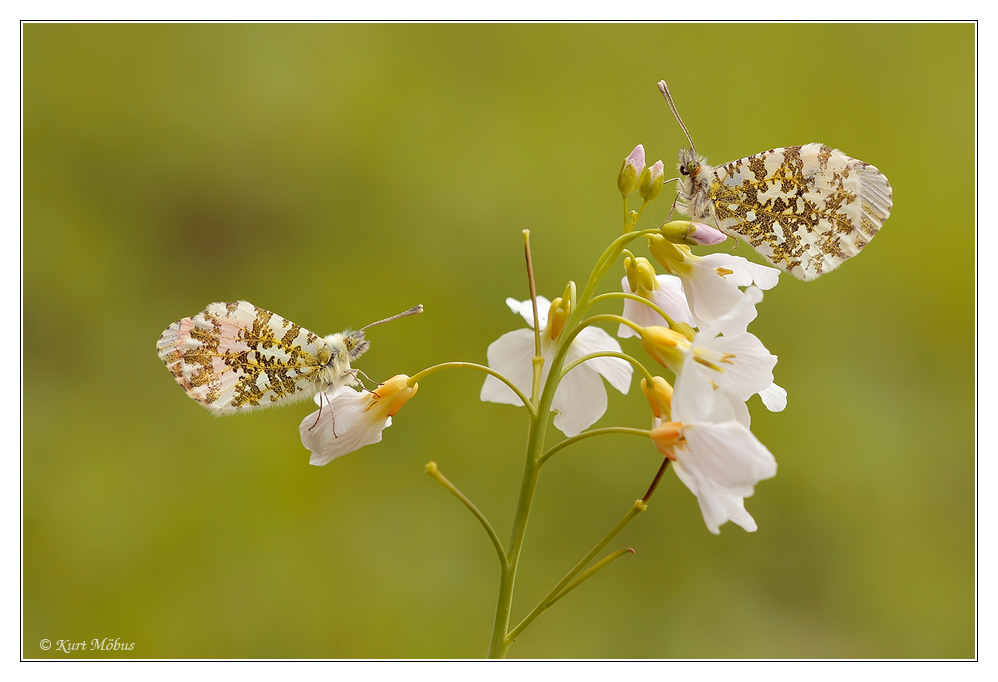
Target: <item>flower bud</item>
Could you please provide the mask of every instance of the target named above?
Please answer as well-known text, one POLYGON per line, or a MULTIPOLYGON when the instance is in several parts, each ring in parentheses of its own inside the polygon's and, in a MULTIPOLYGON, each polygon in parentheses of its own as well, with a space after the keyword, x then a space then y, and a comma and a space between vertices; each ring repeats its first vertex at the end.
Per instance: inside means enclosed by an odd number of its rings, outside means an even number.
POLYGON ((631 292, 647 298, 650 293, 658 289, 657 274, 653 266, 646 258, 640 257, 633 258, 629 257, 625 257, 624 262, 625 272, 631 292))
POLYGON ((546 331, 548 333, 551 340, 556 340, 559 336, 565 325, 569 316, 571 308, 571 302, 569 298, 562 298, 560 297, 553 300, 549 309, 546 331))
POLYGON ((642 327, 641 335, 642 345, 648 354, 660 364, 678 374, 683 363, 685 351, 689 349, 691 345, 690 341, 682 333, 660 326, 642 327))
POLYGON ((640 196, 646 201, 653 201, 660 193, 664 183, 664 164, 660 159, 648 169, 642 173, 639 192, 640 196))
POLYGON ((661 234, 646 235, 649 242, 649 250, 656 261, 664 267, 668 273, 677 275, 686 273, 691 268, 691 261, 695 258, 691 253, 689 247, 684 245, 677 245, 661 234))
POLYGON ((645 165, 645 153, 643 145, 638 144, 625 160, 619 173, 617 182, 619 191, 625 196, 631 194, 638 188, 641 175, 645 165))
POLYGON ((673 388, 663 377, 653 377, 652 384, 648 386, 646 378, 641 380, 641 389, 645 396, 655 417, 660 420, 669 418, 671 413, 671 403, 673 392, 673 388))
POLYGON ((651 430, 650 436, 659 451, 668 458, 672 460, 676 459, 674 448, 677 444, 682 444, 683 440, 683 424, 680 422, 666 422, 651 430))
POLYGON ((418 390, 418 383, 408 386, 409 377, 403 374, 392 377, 371 391, 372 401, 365 411, 376 409, 382 412, 388 417, 394 416, 408 400, 414 396, 418 390))
POLYGON ((692 342, 697 333, 690 324, 683 322, 676 322, 670 327, 675 331, 679 332, 692 342))
POLYGON ((696 245, 713 245, 721 243, 727 239, 727 235, 720 231, 703 223, 687 221, 673 221, 661 226, 661 233, 670 242, 679 244, 696 245))

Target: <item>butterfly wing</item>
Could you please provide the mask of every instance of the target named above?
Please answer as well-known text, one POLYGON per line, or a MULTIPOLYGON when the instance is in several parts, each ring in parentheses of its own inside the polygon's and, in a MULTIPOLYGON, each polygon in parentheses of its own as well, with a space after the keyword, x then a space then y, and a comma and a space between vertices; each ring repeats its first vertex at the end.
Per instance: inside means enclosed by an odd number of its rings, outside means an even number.
POLYGON ((892 207, 892 190, 886 177, 875 167, 821 144, 809 144, 770 150, 711 169, 707 193, 719 228, 746 241, 771 263, 804 280, 811 280, 838 267, 845 260, 857 254, 875 235, 889 215, 892 207))
POLYGON ((157 344, 158 354, 177 381, 192 399, 219 415, 291 402, 310 397, 316 392, 323 371, 337 351, 324 339, 275 314, 244 301, 229 303, 213 303, 196 316, 179 320, 165 329, 157 344))

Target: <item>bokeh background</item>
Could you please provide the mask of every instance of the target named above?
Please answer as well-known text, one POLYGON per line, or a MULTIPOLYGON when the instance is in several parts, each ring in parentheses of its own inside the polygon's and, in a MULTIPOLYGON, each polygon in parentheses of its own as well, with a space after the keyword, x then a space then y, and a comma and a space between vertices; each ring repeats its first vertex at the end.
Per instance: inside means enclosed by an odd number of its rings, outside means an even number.
MULTIPOLYGON (((754 535, 728 524, 717 538, 706 531, 693 496, 669 473, 644 514, 610 546, 636 548, 536 621, 510 649, 511 657, 749 658, 971 657, 975 655, 974 246, 974 25, 27 25, 23 28, 24 139, 23 656, 70 657, 37 641, 112 639, 135 643, 131 657, 469 658, 486 654, 498 584, 494 550, 472 515, 423 471, 431 458, 489 516, 504 540, 508 537, 522 466, 526 419, 522 409, 478 402, 482 374, 449 370, 426 379, 381 442, 321 468, 310 467, 296 430, 310 404, 218 419, 185 397, 155 354, 155 341, 166 326, 214 301, 247 299, 323 334, 358 326, 423 302, 426 314, 374 329, 361 369, 378 380, 448 360, 484 361, 487 343, 523 323, 503 305, 505 296, 527 297, 520 230, 531 229, 539 293, 558 296, 569 279, 584 282, 597 256, 621 228, 615 180, 622 158, 639 142, 671 169, 684 138, 654 84, 666 78, 700 151, 716 164, 776 146, 821 141, 877 166, 892 180, 895 207, 883 230, 862 255, 813 284, 786 278, 766 296, 752 329, 780 359, 775 375, 791 396, 785 413, 769 414, 753 399, 754 430, 780 461, 778 477, 761 483, 747 505, 760 527, 754 535)), ((651 445, 613 436, 565 450, 545 468, 525 546, 513 615, 517 622, 643 493, 661 459, 651 445)), ((647 425, 648 409, 635 385, 627 397, 614 393, 602 425, 647 425)), ((672 192, 667 188, 646 222, 664 219, 672 192)))

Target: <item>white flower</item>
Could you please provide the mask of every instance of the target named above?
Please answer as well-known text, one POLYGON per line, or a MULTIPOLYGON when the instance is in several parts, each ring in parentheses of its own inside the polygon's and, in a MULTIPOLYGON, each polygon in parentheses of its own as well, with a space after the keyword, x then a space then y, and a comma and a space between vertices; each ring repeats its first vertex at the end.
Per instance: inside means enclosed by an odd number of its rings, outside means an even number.
POLYGON ((750 286, 727 313, 704 325, 691 342, 678 333, 658 327, 646 328, 642 337, 643 346, 656 360, 676 373, 675 389, 681 391, 687 404, 695 404, 697 414, 731 417, 748 426, 751 420, 745 402, 758 392, 769 410, 780 411, 786 406, 786 392, 774 384, 772 371, 778 358, 769 352, 757 337, 746 331, 747 326, 756 316, 755 306, 762 298, 762 291, 750 286))
MULTIPOLYGON (((627 273, 621 283, 623 292, 638 295, 656 305, 676 322, 692 323, 692 316, 679 278, 669 274, 656 275, 650 263, 644 258, 631 259, 625 257, 625 269, 627 273), (632 289, 631 279, 635 283, 632 289)), ((649 306, 631 299, 625 299, 622 316, 642 327, 661 326, 668 326, 666 320, 649 306)), ((628 325, 620 324, 616 336, 623 338, 639 335, 628 325)))
MULTIPOLYGON (((608 399, 600 375, 622 394, 627 394, 633 369, 629 363, 619 358, 601 357, 591 359, 577 366, 562 378, 552 402, 552 409, 558 413, 553 424, 569 437, 574 436, 597 421, 606 411, 608 399)), ((535 351, 534 333, 529 329, 521 329, 504 334, 491 344, 487 349, 488 366, 503 375, 528 397, 531 393, 533 372, 532 361, 535 351)), ((620 344, 603 329, 590 326, 583 329, 572 342, 565 359, 565 365, 586 355, 603 351, 621 352, 620 344)), ((537 296, 539 326, 541 330, 541 353, 545 360, 542 371, 542 385, 546 381, 557 343, 557 331, 553 339, 548 323, 550 303, 545 297, 537 296)), ((483 401, 518 405, 522 402, 509 387, 490 375, 485 381, 480 396, 483 401)), ((513 312, 521 314, 532 328, 533 322, 531 300, 521 301, 509 297, 506 302, 513 312)))
POLYGON ((336 458, 370 444, 381 442, 381 431, 392 424, 391 418, 418 389, 418 384, 408 387, 408 375, 396 375, 372 391, 359 391, 345 386, 328 393, 318 394, 315 399, 320 408, 303 419, 300 426, 300 432, 303 445, 312 452, 309 464, 323 466, 336 458))
POLYGON ((754 284, 767 291, 778 283, 779 269, 754 263, 743 258, 724 253, 716 253, 703 256, 694 256, 686 246, 673 244, 660 235, 651 235, 649 239, 649 248, 654 257, 671 273, 679 276, 693 317, 698 327, 725 314, 743 298, 744 294, 738 287, 754 284))
POLYGON ((660 451, 671 460, 678 477, 697 498, 705 524, 711 533, 718 534, 720 526, 730 520, 750 533, 758 528, 753 518, 744 508, 744 498, 751 496, 758 481, 774 477, 777 469, 775 458, 741 422, 732 419, 716 422, 710 414, 699 411, 704 406, 696 402, 688 402, 681 386, 677 384, 672 403, 672 421, 659 425, 651 431, 651 437, 660 451))

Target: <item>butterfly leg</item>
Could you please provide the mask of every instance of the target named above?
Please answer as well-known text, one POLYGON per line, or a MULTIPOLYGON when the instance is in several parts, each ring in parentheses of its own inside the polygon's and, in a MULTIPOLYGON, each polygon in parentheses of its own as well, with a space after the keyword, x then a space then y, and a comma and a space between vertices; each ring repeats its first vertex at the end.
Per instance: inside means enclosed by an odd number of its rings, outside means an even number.
MULTIPOLYGON (((355 377, 362 376, 377 387, 378 384, 361 370, 357 369, 351 370, 355 373, 355 377)), ((361 381, 361 385, 364 390, 370 390, 364 387, 361 381)), ((373 392, 372 390, 368 392, 373 392)))
MULTIPOLYGON (((317 418, 313 424, 309 429, 310 432, 318 423, 322 413, 323 405, 323 399, 325 395, 322 391, 319 394, 319 403, 320 409, 317 414, 317 418)), ((338 437, 335 431, 335 413, 331 412, 331 417, 333 433, 334 438, 338 437)))

